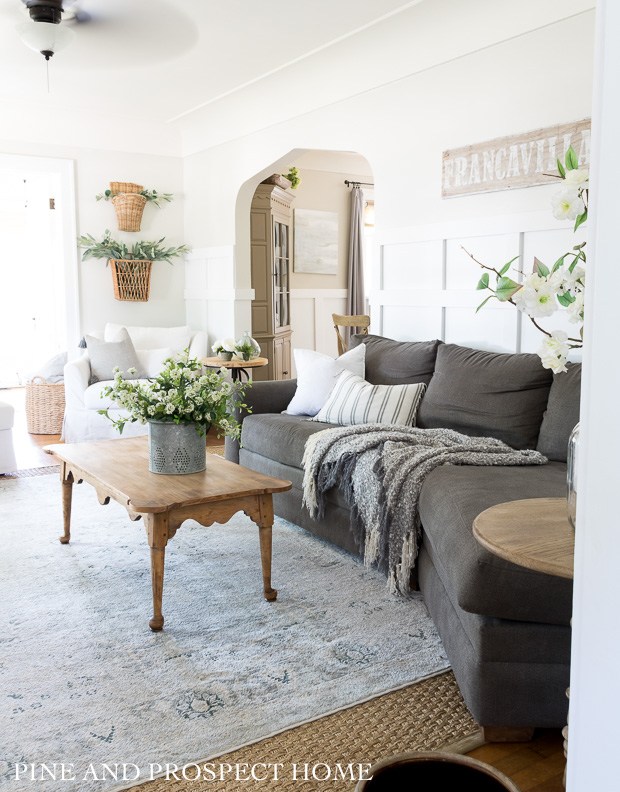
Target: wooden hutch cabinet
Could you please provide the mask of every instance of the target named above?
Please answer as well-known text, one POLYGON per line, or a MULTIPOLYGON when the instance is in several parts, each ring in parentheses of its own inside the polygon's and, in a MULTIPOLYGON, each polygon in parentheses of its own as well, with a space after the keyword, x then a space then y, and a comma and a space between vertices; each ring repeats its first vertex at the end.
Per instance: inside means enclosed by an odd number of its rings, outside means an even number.
POLYGON ((251 207, 251 284, 255 294, 252 304, 252 335, 261 346, 261 354, 269 359, 269 366, 253 369, 253 378, 257 380, 291 379, 290 277, 292 261, 292 203, 294 199, 290 193, 274 184, 260 184, 256 190, 251 207))

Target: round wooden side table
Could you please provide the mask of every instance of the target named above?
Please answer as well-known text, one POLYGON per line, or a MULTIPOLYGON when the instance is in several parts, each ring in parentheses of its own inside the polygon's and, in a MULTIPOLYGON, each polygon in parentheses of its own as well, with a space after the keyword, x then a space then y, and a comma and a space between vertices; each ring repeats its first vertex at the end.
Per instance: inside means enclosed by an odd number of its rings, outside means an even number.
MULTIPOLYGON (((473 534, 482 546, 499 557, 525 568, 568 579, 573 579, 574 555, 574 533, 568 518, 566 498, 533 498, 500 503, 480 513, 473 521, 473 534)), ((568 725, 562 729, 565 757, 568 749, 568 725)), ((567 689, 566 696, 571 692, 567 689)))
POLYGON ((268 359, 263 357, 257 357, 247 361, 236 358, 229 360, 224 360, 218 357, 202 358, 202 362, 205 366, 213 368, 225 368, 231 370, 231 374, 233 381, 241 381, 243 373, 248 381, 249 379, 249 374, 247 370, 252 368, 261 367, 268 365, 268 359))

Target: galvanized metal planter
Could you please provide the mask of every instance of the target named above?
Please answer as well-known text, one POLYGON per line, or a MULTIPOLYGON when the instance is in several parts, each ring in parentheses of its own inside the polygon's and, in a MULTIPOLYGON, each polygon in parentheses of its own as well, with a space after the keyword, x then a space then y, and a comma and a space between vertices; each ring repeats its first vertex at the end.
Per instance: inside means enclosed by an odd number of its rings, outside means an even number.
POLYGON ((189 474, 206 470, 206 438, 199 434, 194 424, 178 424, 162 421, 148 421, 149 454, 149 470, 154 473, 161 474, 189 474))

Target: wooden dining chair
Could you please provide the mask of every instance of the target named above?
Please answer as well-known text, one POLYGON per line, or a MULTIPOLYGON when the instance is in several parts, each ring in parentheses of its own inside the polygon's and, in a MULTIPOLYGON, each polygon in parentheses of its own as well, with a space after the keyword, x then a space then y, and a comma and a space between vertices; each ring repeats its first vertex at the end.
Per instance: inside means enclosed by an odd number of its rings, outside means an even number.
POLYGON ((341 328, 350 328, 351 331, 355 330, 362 334, 367 335, 370 324, 370 316, 366 315, 346 315, 332 314, 332 317, 337 337, 338 349, 338 355, 342 355, 346 352, 348 347, 346 339, 341 332, 341 328))

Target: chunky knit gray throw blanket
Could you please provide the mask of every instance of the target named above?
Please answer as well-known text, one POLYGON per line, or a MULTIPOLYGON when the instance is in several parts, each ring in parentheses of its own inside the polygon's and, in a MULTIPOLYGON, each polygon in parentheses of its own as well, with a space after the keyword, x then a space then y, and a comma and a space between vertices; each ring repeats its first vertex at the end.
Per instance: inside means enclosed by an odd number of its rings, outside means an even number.
POLYGON ((419 496, 425 476, 439 465, 519 465, 546 464, 547 458, 533 450, 515 450, 498 439, 470 437, 448 429, 424 429, 376 424, 364 424, 326 429, 316 433, 307 440, 303 459, 304 473, 303 502, 313 518, 323 517, 325 493, 334 486, 339 486, 351 508, 351 528, 366 565, 376 565, 387 573, 389 587, 393 592, 408 593, 411 572, 416 562, 421 528, 418 507, 419 496))

